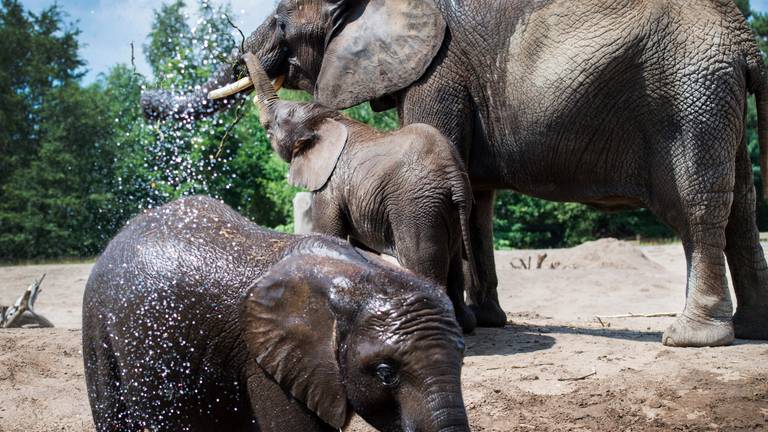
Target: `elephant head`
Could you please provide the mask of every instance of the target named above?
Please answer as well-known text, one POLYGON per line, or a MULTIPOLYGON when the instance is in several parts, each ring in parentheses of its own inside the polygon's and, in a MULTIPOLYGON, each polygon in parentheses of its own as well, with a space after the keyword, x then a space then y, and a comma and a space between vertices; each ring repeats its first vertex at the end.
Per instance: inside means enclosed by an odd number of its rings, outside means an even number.
MULTIPOLYGON (((252 33, 244 45, 245 51, 256 54, 270 78, 283 79, 287 88, 306 90, 327 106, 339 109, 388 95, 407 87, 423 75, 442 45, 446 26, 440 11, 431 0, 281 0, 273 14, 252 33)), ((199 118, 230 106, 240 95, 252 87, 239 54, 228 64, 221 67, 208 82, 191 94, 178 96, 167 92, 147 92, 142 97, 142 106, 147 118, 199 118)))
POLYGON ((249 53, 243 57, 255 88, 255 99, 260 108, 260 120, 275 151, 283 160, 291 164, 289 172, 289 182, 294 185, 306 188, 311 191, 317 191, 325 185, 332 174, 348 140, 349 132, 338 111, 333 110, 317 102, 296 102, 280 100, 277 95, 269 79, 255 55, 249 53))
POLYGON ((321 246, 308 244, 304 253, 294 253, 277 263, 250 288, 243 301, 241 322, 245 343, 252 358, 290 394, 336 430, 344 428, 353 410, 380 431, 469 431, 461 394, 460 373, 464 343, 454 318, 451 304, 441 288, 413 275, 363 257, 353 258, 346 254, 326 250, 320 255, 321 246))

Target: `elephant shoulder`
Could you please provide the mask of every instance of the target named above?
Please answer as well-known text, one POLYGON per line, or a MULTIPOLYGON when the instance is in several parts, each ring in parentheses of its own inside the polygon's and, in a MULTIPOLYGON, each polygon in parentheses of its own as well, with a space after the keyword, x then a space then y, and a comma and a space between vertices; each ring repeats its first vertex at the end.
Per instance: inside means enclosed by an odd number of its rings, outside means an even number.
POLYGON ((446 146, 450 146, 449 140, 436 128, 430 125, 423 123, 416 123, 404 127, 399 131, 404 140, 406 140, 411 144, 432 148, 446 146))
POLYGON ((402 130, 404 139, 408 144, 410 148, 419 153, 420 158, 425 159, 431 159, 436 162, 441 161, 440 165, 448 164, 451 165, 461 161, 453 145, 447 137, 436 128, 430 125, 422 123, 417 123, 404 127, 402 130))

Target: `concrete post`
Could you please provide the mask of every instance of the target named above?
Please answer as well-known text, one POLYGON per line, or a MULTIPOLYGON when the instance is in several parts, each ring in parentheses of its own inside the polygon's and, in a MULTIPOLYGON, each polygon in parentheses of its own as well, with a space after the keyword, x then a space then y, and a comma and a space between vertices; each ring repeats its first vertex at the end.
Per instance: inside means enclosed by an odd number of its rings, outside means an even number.
POLYGON ((296 194, 293 200, 294 218, 294 234, 308 234, 313 232, 312 217, 312 205, 313 193, 309 192, 301 192, 296 194))

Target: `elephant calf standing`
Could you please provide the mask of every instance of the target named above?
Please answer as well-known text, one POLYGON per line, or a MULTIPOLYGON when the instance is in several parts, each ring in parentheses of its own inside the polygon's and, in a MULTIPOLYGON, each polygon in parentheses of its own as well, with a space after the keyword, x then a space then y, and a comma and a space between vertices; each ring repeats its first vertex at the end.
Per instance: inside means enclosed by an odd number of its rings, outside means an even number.
POLYGON ((275 150, 283 160, 291 164, 289 182, 313 191, 312 219, 314 231, 351 240, 375 251, 394 255, 404 267, 446 286, 460 324, 465 332, 470 332, 477 326, 474 315, 464 302, 464 277, 462 247, 467 251, 470 277, 473 283, 475 275, 467 224, 472 198, 469 181, 460 158, 448 141, 437 129, 425 124, 414 124, 392 133, 383 133, 317 103, 300 103, 280 100, 254 54, 246 54, 245 60, 256 87, 256 99, 261 107, 261 121, 275 150))
POLYGON ((83 315, 83 349, 87 386, 97 431, 303 431, 337 431, 346 425, 353 410, 381 431, 469 431, 460 386, 463 338, 453 316, 452 307, 442 288, 422 278, 380 262, 379 258, 364 256, 346 242, 323 236, 293 236, 262 229, 219 202, 208 198, 194 197, 172 203, 135 218, 111 243, 95 265, 86 287, 83 315))

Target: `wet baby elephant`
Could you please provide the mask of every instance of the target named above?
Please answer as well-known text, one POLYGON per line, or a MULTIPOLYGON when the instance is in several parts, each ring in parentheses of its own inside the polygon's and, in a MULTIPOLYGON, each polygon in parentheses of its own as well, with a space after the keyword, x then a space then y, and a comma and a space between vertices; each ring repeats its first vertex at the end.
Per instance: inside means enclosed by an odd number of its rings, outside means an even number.
POLYGON ((476 326, 475 316, 464 302, 465 281, 463 251, 467 253, 467 283, 475 283, 475 269, 467 223, 472 197, 469 181, 460 158, 448 141, 437 129, 425 124, 414 124, 392 133, 383 133, 343 115, 318 103, 303 103, 280 100, 255 55, 246 53, 244 59, 256 88, 256 99, 261 108, 260 118, 274 149, 290 166, 289 182, 313 191, 312 222, 315 232, 346 238, 371 250, 394 255, 403 266, 446 287, 456 312, 456 317, 465 332, 471 332, 476 326))
POLYGON ((195 196, 149 211, 133 220, 111 242, 96 264, 88 282, 84 299, 83 350, 88 391, 97 431, 337 431, 346 425, 353 411, 381 431, 469 431, 460 385, 463 340, 450 303, 442 288, 425 279, 387 265, 340 240, 323 236, 289 236, 260 228, 220 202, 195 196))

